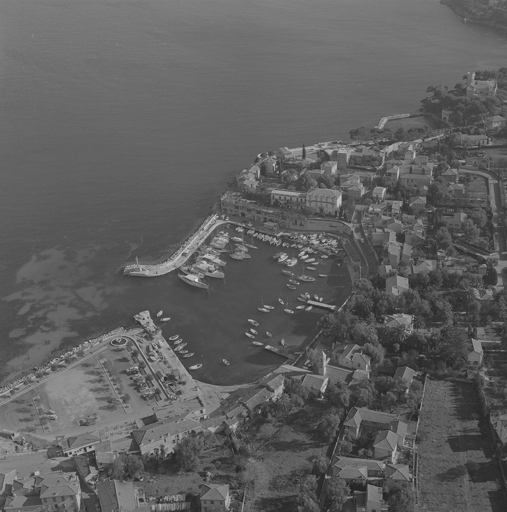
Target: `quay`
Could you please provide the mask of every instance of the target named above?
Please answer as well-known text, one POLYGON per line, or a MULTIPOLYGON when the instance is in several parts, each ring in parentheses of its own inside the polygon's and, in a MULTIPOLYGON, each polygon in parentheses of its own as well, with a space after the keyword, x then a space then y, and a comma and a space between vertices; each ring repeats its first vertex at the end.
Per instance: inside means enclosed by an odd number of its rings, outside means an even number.
POLYGON ((206 219, 201 225, 177 250, 169 259, 159 264, 148 265, 134 264, 126 266, 124 270, 124 275, 142 277, 156 277, 167 274, 175 270, 185 263, 215 229, 221 225, 226 224, 239 224, 233 221, 219 219, 218 214, 213 214, 206 219))
POLYGON ((336 305, 332 305, 328 304, 318 301, 308 300, 307 303, 309 305, 320 308, 325 309, 329 311, 336 311, 337 308, 336 305))

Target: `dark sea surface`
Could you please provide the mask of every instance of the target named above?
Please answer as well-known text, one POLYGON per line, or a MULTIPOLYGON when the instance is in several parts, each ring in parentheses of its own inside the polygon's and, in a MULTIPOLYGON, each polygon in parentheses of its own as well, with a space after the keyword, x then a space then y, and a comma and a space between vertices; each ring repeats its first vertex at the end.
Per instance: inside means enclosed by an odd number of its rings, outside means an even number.
MULTIPOLYGON (((199 378, 224 385, 252 380, 281 362, 277 356, 252 347, 243 333, 261 300, 275 302, 286 283, 270 257, 275 248, 264 245, 250 261, 228 262, 226 283, 214 283, 209 293, 188 287, 174 275, 154 279, 124 278, 119 270, 127 263, 156 261, 168 255, 208 213, 230 177, 250 164, 260 151, 347 138, 350 128, 374 124, 384 115, 414 111, 429 85, 455 85, 467 71, 506 66, 507 38, 485 28, 464 23, 437 0, 178 0, 174 1, 0 0, 0 340, 0 376, 13 376, 43 361, 51 350, 63 344, 72 345, 120 325, 130 326, 133 313, 146 309, 173 317, 163 332, 182 334, 204 365, 199 378), (232 362, 226 373, 220 362, 224 356, 232 362)), ((317 314, 286 316, 280 311, 269 315, 265 328, 296 342, 314 333, 317 314)), ((350 282, 341 267, 341 287, 334 290, 343 301, 350 282)), ((323 290, 330 299, 333 288, 323 290)))

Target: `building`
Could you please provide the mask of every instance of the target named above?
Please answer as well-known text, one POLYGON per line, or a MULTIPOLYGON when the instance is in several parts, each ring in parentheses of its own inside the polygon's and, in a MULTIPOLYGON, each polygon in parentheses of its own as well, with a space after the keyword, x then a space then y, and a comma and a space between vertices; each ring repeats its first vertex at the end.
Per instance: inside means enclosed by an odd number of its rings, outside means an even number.
POLYGON ((383 512, 388 509, 383 500, 383 493, 382 488, 372 485, 366 484, 366 491, 355 491, 354 496, 355 508, 356 512, 383 512))
POLYGON ((488 130, 497 130, 505 126, 506 120, 504 117, 497 115, 490 117, 486 120, 485 124, 485 128, 488 130))
POLYGON ((432 175, 422 174, 408 173, 410 174, 405 174, 401 175, 399 180, 402 185, 408 188, 413 188, 416 192, 421 190, 425 187, 429 187, 433 180, 432 175))
POLYGON ((303 209, 306 205, 306 192, 293 191, 289 190, 280 189, 276 189, 271 191, 271 201, 273 204, 277 204, 284 207, 299 210, 303 209))
POLYGON ((150 505, 140 505, 137 493, 135 488, 133 482, 113 480, 105 480, 97 483, 97 493, 102 512, 150 512, 150 505))
POLYGON ((426 209, 426 197, 422 197, 418 196, 411 199, 410 206, 412 208, 413 212, 418 213, 424 212, 426 209))
POLYGON ((345 198, 355 202, 359 201, 366 192, 365 187, 360 183, 347 181, 341 185, 341 189, 345 198))
POLYGON ((343 457, 339 456, 333 466, 333 476, 340 476, 340 472, 345 469, 351 469, 366 468, 367 478, 371 479, 374 478, 381 478, 384 474, 385 466, 382 461, 371 459, 362 459, 350 457, 343 457))
POLYGON ((449 168, 442 173, 441 176, 446 182, 451 183, 455 183, 457 182, 459 173, 457 169, 455 169, 449 168))
POLYGON ((377 460, 389 461, 392 464, 395 460, 398 448, 399 439, 399 435, 390 430, 382 430, 378 432, 373 444, 373 449, 374 453, 373 458, 377 460))
POLYGON ((403 327, 407 333, 412 332, 413 328, 413 315, 406 314, 402 313, 395 313, 397 314, 387 315, 383 324, 387 327, 394 328, 403 327))
POLYGON ((497 92, 497 83, 495 79, 487 80, 475 80, 475 72, 468 72, 467 75, 466 98, 473 98, 474 96, 489 97, 495 97, 497 92))
POLYGON ((393 379, 400 379, 404 384, 407 388, 411 386, 414 377, 419 373, 407 366, 402 366, 397 368, 393 379))
POLYGON ((88 433, 76 436, 73 436, 63 439, 60 443, 64 455, 70 457, 93 451, 96 444, 100 443, 100 439, 96 436, 92 434, 88 433))
POLYGON ((310 191, 306 194, 306 206, 314 209, 319 213, 337 216, 342 204, 342 192, 334 189, 325 189, 317 188, 310 191))
POLYGON ((306 374, 301 382, 302 386, 309 390, 314 396, 319 397, 323 396, 328 386, 329 378, 324 375, 306 374))
POLYGON ((484 146, 489 144, 491 139, 486 135, 471 135, 459 133, 459 139, 460 145, 465 148, 476 148, 484 146))
POLYGON ((337 171, 337 162, 331 161, 326 161, 321 164, 320 169, 324 171, 325 175, 329 178, 331 178, 336 175, 337 171))
POLYGON ((422 260, 416 264, 412 265, 412 274, 426 274, 436 269, 437 267, 437 261, 435 260, 422 260))
POLYGON ((200 506, 202 512, 226 512, 230 510, 231 498, 228 484, 202 484, 200 495, 200 506))
POLYGON ((386 293, 393 295, 399 295, 406 292, 410 289, 409 282, 407 278, 397 275, 386 278, 386 293))
POLYGON ((383 201, 385 197, 387 189, 384 187, 376 186, 373 190, 372 196, 374 200, 383 201))
POLYGON ((362 429, 366 427, 370 429, 379 430, 383 430, 390 429, 391 425, 397 420, 397 415, 378 411, 370 410, 366 408, 359 408, 353 407, 349 412, 344 422, 345 432, 355 438, 358 438, 362 429))
POLYGON ((465 193, 465 188, 464 184, 460 183, 450 183, 448 187, 448 190, 450 194, 454 197, 463 197, 465 193))
POLYGON ((331 357, 332 362, 351 369, 361 369, 367 371, 371 371, 371 360, 370 356, 363 354, 360 346, 349 344, 342 349, 336 350, 332 352, 331 357))
POLYGON ((446 226, 449 231, 461 231, 463 222, 467 219, 467 214, 463 212, 454 212, 453 216, 442 216, 442 219, 446 226))
POLYGON ((173 418, 147 425, 132 432, 133 437, 141 455, 150 455, 157 454, 162 450, 166 455, 172 453, 176 444, 190 433, 196 433, 202 430, 200 423, 182 415, 173 418))
POLYGON ((22 478, 14 478, 9 495, 7 496, 3 510, 7 512, 40 512, 54 510, 61 510, 67 512, 79 512, 81 508, 81 490, 78 475, 74 472, 49 472, 40 474, 37 470, 29 476, 22 478))
POLYGON ((399 484, 406 483, 410 483, 412 479, 412 475, 410 473, 409 466, 402 464, 386 464, 385 471, 385 476, 386 484, 390 487, 399 484))
POLYGON ((472 339, 472 351, 468 355, 468 364, 475 367, 481 367, 483 363, 484 353, 481 341, 480 340, 472 339))

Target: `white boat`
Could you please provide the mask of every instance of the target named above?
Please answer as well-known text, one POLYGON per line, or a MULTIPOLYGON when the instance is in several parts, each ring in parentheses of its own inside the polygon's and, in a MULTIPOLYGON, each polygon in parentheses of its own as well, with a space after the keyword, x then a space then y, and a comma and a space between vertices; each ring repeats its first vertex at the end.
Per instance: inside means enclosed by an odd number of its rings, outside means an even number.
POLYGON ((168 339, 171 341, 177 340, 179 337, 179 335, 177 334, 172 336, 168 339))
POLYGON ((295 286, 291 284, 287 284, 286 286, 290 289, 292 290, 296 290, 296 286, 295 286))
POLYGON ((283 300, 284 299, 278 298, 279 303, 282 305, 284 305, 285 304, 283 300))
POLYGON ((305 309, 305 306, 303 305, 299 305, 295 307, 297 308, 295 309, 301 310, 305 309))
POLYGON ((259 307, 258 310, 265 313, 269 313, 270 311, 270 310, 263 307, 259 307))
POLYGON ((230 257, 236 260, 243 260, 243 255, 238 252, 233 252, 235 253, 229 253, 230 257))
POLYGON ((208 289, 209 285, 203 281, 197 276, 190 274, 187 275, 183 274, 178 274, 178 276, 181 280, 190 285, 196 287, 203 289, 208 289))
POLYGON ((258 333, 255 329, 251 328, 250 331, 252 334, 257 335, 258 333))
POLYGON ((252 319, 248 319, 248 322, 255 326, 259 326, 259 323, 256 321, 252 319))
POLYGON ((235 237, 231 237, 231 240, 235 242, 242 243, 243 241, 243 239, 239 237, 233 236, 235 237))
POLYGON ((294 311, 288 308, 285 308, 284 311, 285 312, 289 314, 294 314, 294 311))
POLYGON ((313 306, 309 306, 305 308, 305 312, 306 310, 307 312, 312 310, 313 308, 313 306))
POLYGON ((190 365, 189 370, 196 370, 201 368, 202 366, 202 364, 197 364, 195 365, 191 366, 190 365))
POLYGON ((250 338, 253 339, 255 339, 255 336, 249 332, 245 332, 245 335, 250 338))
POLYGON ((319 299, 318 295, 314 294, 314 299, 317 301, 319 301, 319 299))
POLYGON ((280 256, 278 258, 278 262, 281 263, 287 260, 288 259, 288 255, 287 254, 282 252, 280 256))
POLYGON ((236 250, 239 251, 244 252, 248 252, 248 248, 244 245, 242 244, 237 244, 236 246, 236 250))
POLYGON ((280 252, 276 253, 274 256, 273 254, 273 259, 277 260, 279 258, 283 255, 281 254, 285 254, 283 252, 280 252))
POLYGON ((238 252, 240 252, 243 259, 251 259, 251 255, 246 252, 240 251, 238 252))
POLYGON ((183 358, 189 358, 195 355, 195 353, 188 353, 184 355, 183 358))
POLYGON ((266 336, 270 337, 271 339, 272 335, 270 332, 266 331, 266 336))
POLYGON ((188 350, 179 350, 179 353, 182 354, 188 354, 188 350))
POLYGON ((252 342, 253 345, 259 346, 263 346, 263 343, 256 341, 252 342))
POLYGON ((315 258, 308 258, 306 261, 306 263, 311 263, 315 261, 315 258))
POLYGON ((300 285, 300 282, 292 279, 291 280, 290 278, 289 283, 295 285, 300 285))
POLYGON ((164 317, 160 319, 162 320, 160 321, 167 322, 171 320, 171 317, 164 317))
POLYGON ((316 267, 308 266, 304 267, 309 270, 314 271, 316 270, 316 267))
POLYGON ((251 244, 245 243, 245 246, 250 248, 253 249, 258 249, 258 247, 255 247, 257 246, 251 244))
POLYGON ((293 277, 294 275, 294 273, 286 269, 282 269, 282 273, 288 276, 293 277))
POLYGON ((321 258, 324 259, 328 259, 328 255, 321 255, 321 258))
POLYGON ((182 343, 184 341, 182 340, 184 339, 181 338, 177 339, 174 343, 174 345, 178 345, 182 343))
POLYGON ((302 274, 303 275, 299 275, 298 278, 301 281, 307 282, 311 282, 315 281, 315 278, 302 274))
POLYGON ((306 298, 298 297, 298 300, 301 302, 306 302, 306 298))
POLYGON ((230 365, 229 361, 225 359, 223 359, 223 363, 228 366, 229 365, 230 365))
POLYGON ((269 305, 263 304, 263 307, 269 310, 273 310, 274 308, 274 307, 269 305))
POLYGON ((216 256, 210 253, 204 253, 202 256, 202 258, 204 258, 210 261, 216 265, 220 266, 224 266, 227 264, 226 263, 216 256))
POLYGON ((282 338, 280 342, 280 344, 284 347, 288 346, 287 345, 284 339, 282 338))
POLYGON ((301 256, 300 255, 300 259, 305 260, 308 258, 308 255, 304 254, 301 256))
POLYGON ((163 312, 163 310, 161 310, 156 314, 157 318, 162 316, 163 312))
POLYGON ((297 264, 297 260, 296 258, 292 258, 288 260, 285 263, 287 267, 292 267, 296 265, 297 264))
POLYGON ((196 276, 203 280, 204 276, 205 278, 204 273, 200 272, 198 268, 195 267, 195 265, 192 267, 184 265, 179 268, 184 274, 191 274, 196 276))
POLYGON ((319 277, 323 278, 327 277, 327 274, 318 274, 319 277))

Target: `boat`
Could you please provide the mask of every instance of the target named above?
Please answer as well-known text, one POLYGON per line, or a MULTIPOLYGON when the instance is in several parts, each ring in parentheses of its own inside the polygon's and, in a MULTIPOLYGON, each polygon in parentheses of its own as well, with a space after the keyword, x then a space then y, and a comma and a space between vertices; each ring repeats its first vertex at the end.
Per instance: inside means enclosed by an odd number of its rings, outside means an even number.
POLYGON ((236 260, 241 260, 243 259, 243 255, 238 252, 233 252, 235 253, 229 253, 230 257, 236 260))
POLYGON ((246 252, 240 251, 238 252, 240 252, 243 259, 251 259, 251 255, 246 252))
POLYGON ((278 298, 279 303, 282 305, 284 305, 285 304, 283 300, 284 299, 278 298))
POLYGON ((266 331, 266 336, 270 337, 271 339, 272 335, 270 332, 266 331))
POLYGON ((261 342, 255 341, 251 343, 254 345, 259 346, 263 346, 263 343, 261 342))
POLYGON ((204 258, 210 261, 216 265, 220 266, 224 266, 227 264, 226 263, 216 256, 208 252, 209 253, 206 253, 202 254, 202 258, 204 258))
POLYGON ((282 252, 280 256, 278 258, 278 262, 281 263, 287 260, 288 259, 288 255, 287 254, 282 252))
POLYGON ((301 282, 291 279, 290 278, 289 283, 295 285, 299 285, 300 283, 301 282))
POLYGON ((208 289, 209 285, 203 281, 197 276, 190 274, 184 275, 186 274, 178 274, 178 276, 181 280, 190 285, 196 287, 203 289, 208 289))
POLYGON ((298 305, 297 307, 296 305, 296 309, 300 310, 305 309, 305 306, 303 305, 298 305))
POLYGON ((314 299, 317 301, 319 301, 319 296, 316 294, 314 294, 314 299))
POLYGON ((187 354, 188 352, 188 350, 179 350, 179 353, 182 354, 187 354))
POLYGON ((242 244, 237 244, 236 246, 236 250, 239 251, 244 252, 248 252, 248 248, 244 245, 242 244))
MULTIPOLYGON (((180 342, 176 348, 173 350, 176 350, 177 348, 178 351, 181 350, 189 344, 186 342, 182 343, 180 342)), ((183 341, 182 339, 181 341, 183 341)))
POLYGON ((315 258, 308 258, 306 261, 306 263, 310 263, 315 262, 315 258))
POLYGON ((318 274, 319 277, 323 278, 327 277, 327 274, 318 274))
POLYGON ((160 321, 167 322, 171 320, 171 317, 164 317, 160 319, 162 320, 160 321))
POLYGON ((289 314, 294 314, 294 311, 288 308, 285 308, 284 311, 285 312, 289 314))
POLYGON ((239 237, 233 236, 235 237, 231 237, 231 240, 235 242, 242 243, 243 241, 243 239, 239 237))
POLYGON ((163 312, 163 310, 161 310, 156 314, 157 318, 162 316, 163 312))
POLYGON ((252 334, 257 335, 258 333, 255 329, 251 328, 250 331, 252 334))
POLYGON ((285 263, 287 267, 292 267, 296 265, 297 263, 297 259, 295 258, 290 258, 292 259, 288 259, 285 263))
POLYGON ((286 286, 290 289, 292 290, 296 290, 296 286, 295 286, 291 284, 287 284, 286 286))
POLYGON ((250 244, 246 243, 244 244, 247 248, 248 247, 252 249, 258 249, 258 247, 255 247, 257 246, 250 244))
POLYGON ((275 308, 272 306, 264 304, 263 307, 269 310, 273 310, 275 308))
POLYGON ((263 307, 259 307, 258 310, 265 313, 269 313, 270 311, 270 310, 263 307))
POLYGON ((306 291, 305 296, 307 299, 311 299, 311 297, 309 293, 307 292, 306 291))
POLYGON ((282 273, 288 276, 293 277, 294 275, 294 273, 286 269, 282 269, 282 273))
POLYGON ((283 252, 280 252, 276 253, 274 256, 273 254, 273 259, 277 260, 278 258, 282 256, 282 254, 284 254, 283 252))
POLYGON ((252 319, 248 319, 248 322, 255 326, 259 326, 259 323, 256 321, 252 319))
POLYGON ((288 346, 287 345, 283 337, 280 341, 280 344, 284 347, 288 346))
POLYGON ((315 281, 315 278, 303 274, 298 276, 298 279, 305 282, 311 282, 315 281))
POLYGON ((309 270, 314 271, 316 270, 316 267, 308 266, 304 267, 309 270))
POLYGON ((225 359, 223 359, 223 363, 228 366, 230 365, 229 361, 225 359))
POLYGON ((168 339, 171 341, 177 340, 179 337, 179 335, 177 334, 172 336, 168 339))
POLYGON ((300 259, 305 260, 309 257, 308 256, 307 254, 304 254, 300 256, 300 259))
POLYGON ((250 338, 253 339, 255 339, 255 336, 249 332, 245 332, 245 335, 250 338))
POLYGON ((184 355, 183 358, 189 358, 195 355, 195 353, 188 353, 184 355))
POLYGON ((313 309, 313 305, 312 307, 311 305, 307 307, 306 306, 305 311, 307 311, 307 312, 312 310, 313 309))
POLYGON ((190 365, 189 370, 197 370, 201 368, 202 366, 202 364, 197 364, 195 365, 191 366, 190 365))
POLYGON ((298 300, 301 302, 306 302, 306 298, 298 297, 298 300))
POLYGON ((181 338, 177 340, 176 340, 174 344, 177 345, 181 344, 183 341, 183 339, 181 338))

